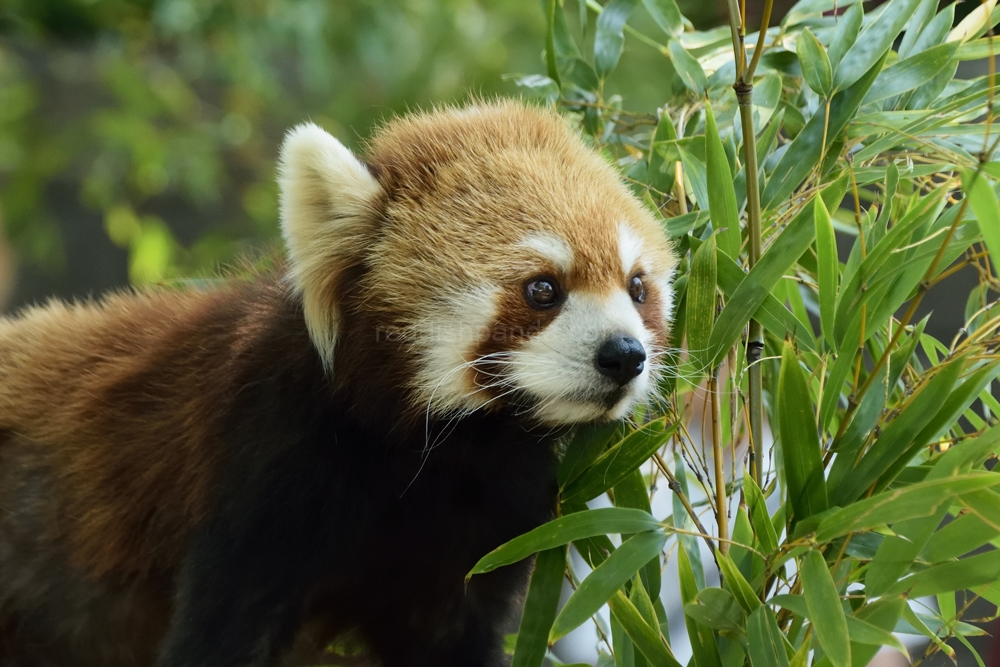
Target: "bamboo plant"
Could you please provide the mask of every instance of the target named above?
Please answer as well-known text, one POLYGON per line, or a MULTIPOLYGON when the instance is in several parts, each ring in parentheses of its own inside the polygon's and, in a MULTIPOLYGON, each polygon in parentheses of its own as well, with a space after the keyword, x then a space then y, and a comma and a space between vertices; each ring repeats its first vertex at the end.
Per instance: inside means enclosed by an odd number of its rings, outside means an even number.
POLYGON ((892 0, 867 13, 857 1, 803 0, 772 26, 770 0, 763 7, 763 26, 745 26, 746 2, 728 0, 729 26, 695 31, 672 0, 579 0, 579 5, 547 0, 546 73, 520 77, 518 83, 562 109, 622 171, 637 193, 659 214, 681 257, 666 374, 657 399, 623 424, 581 429, 568 441, 559 475, 558 518, 485 556, 469 577, 533 556, 535 563, 518 632, 511 640, 514 667, 539 667, 553 643, 581 624, 595 622, 602 640, 602 665, 677 667, 662 601, 680 599, 696 667, 864 666, 883 645, 906 651, 895 632, 925 635, 928 656, 979 631, 964 620, 956 591, 1000 605, 1000 474, 991 471, 1000 447, 1000 405, 991 392, 998 374, 1000 223, 1000 128, 994 128, 994 72, 964 81, 954 78, 959 62, 994 58, 992 27, 1000 18, 996 0, 988 0, 955 26, 953 4, 939 10, 937 0, 892 0), (658 114, 628 111, 622 98, 604 93, 625 47, 660 50, 664 66, 648 78, 663 94, 658 114), (978 284, 964 299, 966 323, 952 341, 933 338, 915 313, 927 291, 961 269, 976 271, 978 284), (650 511, 657 488, 670 492, 670 515, 650 511), (675 559, 680 587, 661 586, 663 566, 675 559), (587 562, 590 572, 574 567, 570 547, 587 562), (558 603, 565 580, 574 590, 563 606, 558 603), (614 506, 589 508, 604 493, 614 506), (919 598, 936 598, 937 605, 909 604, 919 598), (714 569, 722 585, 705 584, 714 569), (597 614, 607 604, 610 624, 597 614))

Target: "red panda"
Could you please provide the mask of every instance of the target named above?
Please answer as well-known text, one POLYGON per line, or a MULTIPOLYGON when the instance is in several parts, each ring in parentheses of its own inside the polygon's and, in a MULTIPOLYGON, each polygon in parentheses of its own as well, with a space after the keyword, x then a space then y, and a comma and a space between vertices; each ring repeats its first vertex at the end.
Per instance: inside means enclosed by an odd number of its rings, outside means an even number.
POLYGON ((668 327, 675 258, 655 219, 630 192, 612 166, 579 139, 556 113, 511 100, 412 115, 389 121, 370 139, 363 162, 315 124, 300 125, 288 134, 280 154, 281 225, 288 255, 285 271, 207 289, 145 289, 85 303, 50 303, 0 321, 0 666, 219 667, 316 664, 330 638, 353 631, 385 667, 498 665, 501 634, 528 573, 524 562, 463 582, 465 574, 484 553, 551 518, 555 497, 556 437, 570 424, 626 417, 654 388, 668 327))

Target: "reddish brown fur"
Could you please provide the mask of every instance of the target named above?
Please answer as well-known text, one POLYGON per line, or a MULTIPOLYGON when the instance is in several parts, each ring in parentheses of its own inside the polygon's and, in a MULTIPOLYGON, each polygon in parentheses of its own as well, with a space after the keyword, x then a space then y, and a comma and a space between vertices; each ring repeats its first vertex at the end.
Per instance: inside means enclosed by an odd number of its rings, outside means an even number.
POLYGON ((241 340, 240 332, 212 330, 219 311, 239 295, 236 289, 210 292, 155 292, 111 297, 100 304, 53 305, 29 311, 19 323, 0 323, 0 427, 38 444, 40 459, 55 470, 71 521, 66 522, 74 559, 94 573, 141 574, 175 565, 184 536, 204 513, 208 489, 214 477, 213 446, 217 424, 211 414, 213 405, 224 402, 231 388, 209 374, 215 369, 205 361, 225 354, 241 340))

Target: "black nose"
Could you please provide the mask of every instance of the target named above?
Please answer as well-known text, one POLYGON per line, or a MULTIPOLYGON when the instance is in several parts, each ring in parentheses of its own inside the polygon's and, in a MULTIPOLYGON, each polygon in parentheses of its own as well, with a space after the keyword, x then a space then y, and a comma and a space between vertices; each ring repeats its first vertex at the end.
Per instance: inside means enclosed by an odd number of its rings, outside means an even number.
POLYGON ((645 350, 639 341, 629 336, 619 335, 606 340, 599 349, 597 354, 596 363, 599 372, 617 382, 619 386, 623 386, 643 372, 646 355, 645 350))

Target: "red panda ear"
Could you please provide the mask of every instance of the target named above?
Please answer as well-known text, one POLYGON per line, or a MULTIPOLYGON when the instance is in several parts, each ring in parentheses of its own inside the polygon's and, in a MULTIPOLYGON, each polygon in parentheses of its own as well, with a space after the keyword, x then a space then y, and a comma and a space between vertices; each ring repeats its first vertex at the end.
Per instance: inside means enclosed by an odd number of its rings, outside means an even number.
POLYGON ((279 177, 282 232, 290 258, 290 276, 298 293, 302 295, 306 323, 311 338, 328 370, 332 369, 333 355, 340 324, 338 289, 345 271, 359 260, 376 224, 377 209, 383 197, 383 189, 361 161, 336 139, 313 123, 306 123, 293 128, 285 138, 280 154, 279 177))

